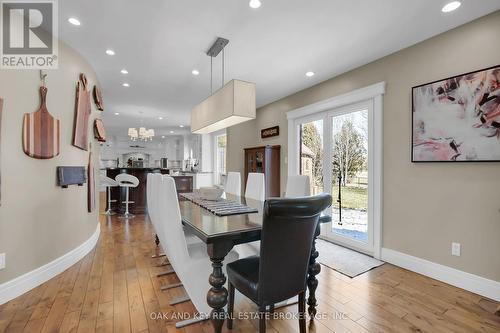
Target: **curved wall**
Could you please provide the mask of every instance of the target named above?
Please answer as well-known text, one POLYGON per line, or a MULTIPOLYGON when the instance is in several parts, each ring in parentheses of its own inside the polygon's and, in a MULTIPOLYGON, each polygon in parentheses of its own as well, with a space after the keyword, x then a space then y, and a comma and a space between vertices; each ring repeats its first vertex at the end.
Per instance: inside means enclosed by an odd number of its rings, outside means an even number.
MULTIPOLYGON (((0 152, 1 192, 0 221, 0 253, 6 253, 6 268, 0 271, 0 285, 48 263, 62 256, 76 248, 90 238, 96 230, 99 212, 97 191, 96 208, 93 213, 87 213, 87 184, 81 187, 73 186, 66 189, 56 186, 56 166, 87 166, 89 153, 71 145, 75 105, 75 87, 81 72, 87 76, 90 88, 97 83, 96 74, 90 65, 74 50, 60 42, 59 47, 59 69, 47 71, 48 75, 47 79, 48 95, 47 104, 49 112, 60 120, 61 132, 61 148, 59 156, 48 160, 40 160, 28 157, 22 150, 22 126, 24 113, 34 112, 38 109, 40 100, 38 90, 40 85, 39 70, 0 70, 0 97, 4 99, 0 152)), ((91 138, 95 172, 97 177, 100 147, 97 141, 93 139, 93 119, 101 115, 92 102, 92 112, 89 125, 89 138, 91 138)))

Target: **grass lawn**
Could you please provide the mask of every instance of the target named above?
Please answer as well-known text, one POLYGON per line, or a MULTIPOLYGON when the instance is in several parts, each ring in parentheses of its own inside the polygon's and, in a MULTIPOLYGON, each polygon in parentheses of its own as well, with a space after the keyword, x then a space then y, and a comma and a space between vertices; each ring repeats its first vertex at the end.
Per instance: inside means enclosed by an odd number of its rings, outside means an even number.
MULTIPOLYGON (((367 209, 368 196, 367 192, 367 188, 346 186, 341 188, 342 206, 343 208, 354 209, 367 209)), ((332 192, 334 203, 334 207, 338 208, 338 204, 336 201, 338 198, 338 186, 334 186, 332 192)))

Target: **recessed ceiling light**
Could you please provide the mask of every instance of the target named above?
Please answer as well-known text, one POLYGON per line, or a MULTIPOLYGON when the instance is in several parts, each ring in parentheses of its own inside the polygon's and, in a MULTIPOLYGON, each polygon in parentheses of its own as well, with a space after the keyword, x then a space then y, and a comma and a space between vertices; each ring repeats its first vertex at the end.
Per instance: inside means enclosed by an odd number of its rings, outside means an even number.
POLYGON ((117 115, 121 114, 118 112, 113 113, 116 115, 117 115))
POLYGON ((179 125, 180 128, 183 128, 185 126, 183 125, 179 125))
POLYGON ((121 72, 123 74, 128 74, 128 71, 126 69, 122 69, 121 72))
POLYGON ((126 87, 130 87, 130 84, 128 83, 123 83, 122 86, 126 87))
POLYGON ((112 49, 108 49, 104 52, 106 52, 106 54, 111 56, 115 55, 115 53, 112 49))
POLYGON ((307 77, 311 77, 315 75, 315 73, 311 71, 307 71, 309 72, 305 72, 307 73, 305 74, 307 77))
POLYGON ((162 120, 164 118, 160 116, 160 117, 157 118, 160 120, 162 120))
POLYGON ((174 132, 175 131, 170 131, 170 134, 173 134, 174 132))
POLYGON ((197 69, 193 69, 192 72, 193 75, 198 76, 200 74, 198 70, 197 69))
POLYGON ((251 8, 256 9, 260 7, 261 5, 261 1, 259 0, 250 0, 249 5, 251 8))
POLYGON ((166 137, 164 135, 160 137, 164 139, 166 137))
POLYGON ((444 6, 443 5, 442 12, 446 13, 451 12, 457 9, 461 6, 461 2, 459 1, 454 1, 450 2, 444 6))
POLYGON ((68 22, 76 26, 80 26, 81 24, 81 23, 77 18, 71 17, 68 20, 68 22))

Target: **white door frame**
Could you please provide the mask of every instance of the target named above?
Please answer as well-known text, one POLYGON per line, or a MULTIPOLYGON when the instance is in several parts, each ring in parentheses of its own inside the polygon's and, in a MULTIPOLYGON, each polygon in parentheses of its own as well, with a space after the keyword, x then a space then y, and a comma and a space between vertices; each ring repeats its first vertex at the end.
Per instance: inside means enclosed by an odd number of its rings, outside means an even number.
MULTIPOLYGON (((383 95, 385 92, 385 82, 381 82, 356 90, 351 92, 337 96, 287 112, 288 126, 288 175, 299 175, 299 161, 298 150, 300 130, 295 121, 300 118, 302 120, 309 118, 313 120, 321 118, 319 114, 334 109, 336 109, 363 102, 371 103, 373 112, 370 119, 371 125, 369 125, 372 132, 369 149, 371 153, 372 176, 370 179, 369 194, 371 197, 372 208, 371 206, 373 230, 373 253, 369 252, 376 258, 380 258, 382 239, 382 172, 383 118, 383 95)), ((323 127, 327 129, 324 135, 324 144, 332 134, 327 130, 331 128, 329 116, 325 114, 325 118, 328 117, 328 121, 323 127)), ((325 184, 331 184, 331 176, 325 172, 325 184)), ((331 162, 331 154, 325 154, 326 159, 325 163, 331 162)), ((331 192, 327 185, 326 192, 331 192)))

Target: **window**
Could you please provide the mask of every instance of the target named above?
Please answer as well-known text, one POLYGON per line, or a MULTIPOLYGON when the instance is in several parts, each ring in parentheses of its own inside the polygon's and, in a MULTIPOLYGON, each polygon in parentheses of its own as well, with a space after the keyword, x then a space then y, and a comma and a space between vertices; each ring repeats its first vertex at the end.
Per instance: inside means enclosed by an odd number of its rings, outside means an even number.
POLYGON ((225 180, 226 172, 226 156, 227 136, 225 132, 222 134, 216 135, 214 136, 215 140, 215 183, 219 185, 223 185, 225 180))

